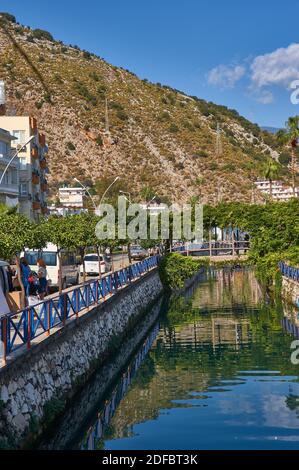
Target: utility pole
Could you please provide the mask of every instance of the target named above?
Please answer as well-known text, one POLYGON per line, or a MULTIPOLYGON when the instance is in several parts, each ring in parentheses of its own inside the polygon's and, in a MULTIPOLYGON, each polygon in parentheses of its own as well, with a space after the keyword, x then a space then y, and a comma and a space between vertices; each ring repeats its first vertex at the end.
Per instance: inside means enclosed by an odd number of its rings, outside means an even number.
MULTIPOLYGON (((222 154, 223 149, 222 146, 222 137, 221 135, 222 131, 218 122, 217 122, 216 141, 216 156, 217 164, 219 163, 220 157, 222 154)), ((222 200, 222 187, 219 182, 219 180, 218 179, 217 190, 217 200, 216 198, 217 203, 221 202, 222 200)))
POLYGON ((105 101, 105 131, 108 135, 110 133, 109 124, 109 117, 108 104, 108 100, 106 96, 105 101))
POLYGON ((5 103, 6 103, 5 94, 5 83, 4 81, 0 81, 0 116, 4 116, 6 112, 6 108, 5 103))

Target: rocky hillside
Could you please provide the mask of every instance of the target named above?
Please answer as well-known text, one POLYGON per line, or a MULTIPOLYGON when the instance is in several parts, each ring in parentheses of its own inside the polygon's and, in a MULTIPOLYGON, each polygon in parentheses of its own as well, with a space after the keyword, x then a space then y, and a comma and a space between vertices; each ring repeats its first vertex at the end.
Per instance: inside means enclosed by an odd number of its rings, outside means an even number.
MULTIPOLYGON (((7 98, 7 114, 31 114, 37 117, 40 127, 46 134, 49 145, 50 184, 53 196, 58 185, 76 177, 82 181, 108 180, 118 175, 121 179, 121 186, 130 191, 136 196, 147 188, 152 188, 159 196, 178 201, 190 199, 191 194, 200 196, 204 202, 222 198, 226 200, 251 200, 252 180, 261 175, 264 162, 270 156, 278 160, 279 155, 275 137, 243 118, 234 110, 213 104, 162 85, 142 80, 129 71, 111 65, 101 58, 73 46, 54 40, 49 33, 21 26, 10 18, 3 21, 0 31, 1 68, 0 78, 6 82, 7 98), (219 156, 216 151, 217 122, 222 130, 219 156), (108 102, 109 132, 105 132, 105 107, 106 97, 108 102)), ((286 180, 289 173, 285 170, 286 180)))

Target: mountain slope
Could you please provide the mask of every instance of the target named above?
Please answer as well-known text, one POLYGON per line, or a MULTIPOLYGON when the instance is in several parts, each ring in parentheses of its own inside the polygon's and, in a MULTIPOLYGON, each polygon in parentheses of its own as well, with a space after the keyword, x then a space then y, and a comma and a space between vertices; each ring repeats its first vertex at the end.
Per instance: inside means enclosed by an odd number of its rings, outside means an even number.
MULTIPOLYGON (((50 185, 54 196, 56 187, 64 181, 72 182, 73 178, 96 181, 121 176, 121 186, 136 195, 147 187, 151 187, 159 196, 178 201, 187 201, 192 194, 200 196, 204 202, 214 202, 218 196, 226 200, 250 200, 253 178, 261 176, 264 163, 269 155, 278 160, 279 150, 274 137, 240 116, 237 112, 184 94, 168 87, 150 83, 121 68, 115 67, 76 46, 68 46, 53 40, 49 34, 39 30, 34 30, 6 20, 6 27, 21 49, 14 47, 10 38, 0 29, 1 68, 0 78, 6 82, 7 96, 7 114, 32 114, 36 116, 49 144, 50 185), (221 156, 216 156, 216 137, 217 121, 221 127, 221 156), (108 99, 109 111, 110 135, 105 134, 105 98, 108 99), (29 64, 34 63, 35 71, 29 64)), ((285 169, 285 178, 289 176, 285 169)))

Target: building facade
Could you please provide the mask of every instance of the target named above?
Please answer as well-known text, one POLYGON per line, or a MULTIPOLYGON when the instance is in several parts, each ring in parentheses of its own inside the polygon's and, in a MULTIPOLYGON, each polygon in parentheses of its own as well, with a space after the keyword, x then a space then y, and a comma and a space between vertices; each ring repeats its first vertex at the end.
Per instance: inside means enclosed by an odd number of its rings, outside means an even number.
POLYGON ((20 212, 33 221, 39 221, 42 216, 48 214, 47 201, 48 186, 47 179, 48 170, 47 161, 48 148, 46 144, 45 135, 39 132, 36 119, 29 116, 0 116, 0 127, 7 129, 14 138, 11 146, 16 150, 20 149, 33 135, 33 140, 25 147, 21 150, 18 157, 19 165, 19 204, 20 212))
POLYGON ((60 203, 63 208, 69 209, 73 209, 78 210, 83 209, 83 197, 85 193, 85 190, 81 187, 61 187, 63 188, 59 188, 59 197, 60 203))
POLYGON ((18 205, 19 201, 19 162, 17 158, 10 164, 6 171, 5 170, 10 161, 12 156, 13 156, 12 152, 11 143, 15 140, 8 131, 0 128, 0 178, 2 181, 0 185, 0 202, 10 207, 14 207, 18 205), (2 179, 3 173, 4 175, 2 179))
MULTIPOLYGON (((281 181, 272 181, 272 196, 273 200, 277 201, 286 202, 293 198, 294 198, 293 188, 289 186, 285 186, 281 181)), ((255 182, 257 189, 267 196, 270 196, 270 182, 267 180, 259 180, 255 182)), ((297 186, 295 189, 295 197, 299 197, 299 189, 297 186)))

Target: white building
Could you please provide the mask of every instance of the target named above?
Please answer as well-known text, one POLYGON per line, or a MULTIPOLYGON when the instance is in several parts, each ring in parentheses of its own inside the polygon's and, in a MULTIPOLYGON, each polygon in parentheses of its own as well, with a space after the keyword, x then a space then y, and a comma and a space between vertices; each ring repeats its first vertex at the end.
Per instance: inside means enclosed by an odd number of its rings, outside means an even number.
POLYGON ((81 187, 61 187, 63 188, 59 188, 59 197, 60 203, 63 208, 72 209, 83 209, 83 197, 85 193, 85 190, 81 187))
MULTIPOLYGON (((0 202, 5 204, 10 207, 14 207, 18 205, 19 201, 19 163, 18 158, 12 161, 4 175, 2 182, 0 186, 0 202)), ((0 179, 4 172, 4 171, 13 155, 12 153, 11 144, 14 139, 9 132, 1 128, 0 129, 0 179)))
POLYGON ((149 204, 140 204, 140 206, 143 210, 147 210, 148 211, 150 215, 158 215, 160 214, 168 208, 169 207, 165 204, 157 204, 151 203, 149 204))
POLYGON ((12 143, 12 147, 17 150, 33 136, 34 138, 19 154, 18 158, 19 162, 19 203, 20 213, 24 214, 31 220, 38 221, 42 215, 48 214, 47 203, 48 184, 46 176, 48 172, 47 161, 48 148, 45 139, 45 135, 39 133, 36 119, 29 116, 0 116, 0 127, 8 130, 15 138, 12 143))
MULTIPOLYGON (((289 186, 285 186, 281 181, 272 181, 272 196, 273 200, 277 201, 286 202, 293 198, 294 196, 293 192, 293 188, 289 186)), ((270 182, 267 180, 259 180, 255 182, 257 189, 267 196, 270 196, 270 182)), ((299 197, 299 186, 295 190, 295 197, 299 197)))

